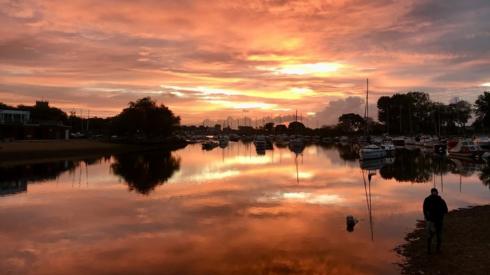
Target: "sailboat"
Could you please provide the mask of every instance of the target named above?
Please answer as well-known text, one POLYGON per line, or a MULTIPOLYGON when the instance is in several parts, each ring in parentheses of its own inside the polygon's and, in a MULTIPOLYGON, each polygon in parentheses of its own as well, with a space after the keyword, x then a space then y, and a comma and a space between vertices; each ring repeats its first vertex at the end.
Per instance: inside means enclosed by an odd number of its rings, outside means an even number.
MULTIPOLYGON (((375 159, 384 158, 386 155, 386 151, 382 148, 376 145, 372 144, 369 144, 362 147, 359 152, 360 160, 364 160, 375 159)), ((365 135, 367 139, 369 131, 368 128, 368 117, 369 113, 368 104, 369 86, 369 82, 367 78, 366 80, 366 96, 365 117, 365 124, 366 122, 365 135)))

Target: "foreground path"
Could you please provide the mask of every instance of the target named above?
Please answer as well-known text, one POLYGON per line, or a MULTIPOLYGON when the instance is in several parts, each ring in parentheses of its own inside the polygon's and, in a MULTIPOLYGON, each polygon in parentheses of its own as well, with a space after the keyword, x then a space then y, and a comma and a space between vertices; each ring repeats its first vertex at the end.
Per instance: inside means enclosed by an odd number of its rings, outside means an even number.
POLYGON ((446 217, 444 226, 442 250, 440 254, 427 255, 426 242, 426 232, 422 221, 417 225, 417 229, 406 236, 407 243, 401 246, 396 249, 398 253, 406 258, 405 262, 402 265, 402 274, 490 274, 490 205, 486 205, 465 209, 451 211, 446 217))

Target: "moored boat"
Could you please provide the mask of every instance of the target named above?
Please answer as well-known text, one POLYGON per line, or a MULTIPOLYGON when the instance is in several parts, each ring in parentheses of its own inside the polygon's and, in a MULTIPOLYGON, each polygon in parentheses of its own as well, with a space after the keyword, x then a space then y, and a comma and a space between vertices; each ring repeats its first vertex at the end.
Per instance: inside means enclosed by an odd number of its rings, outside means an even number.
POLYGON ((236 134, 232 134, 229 136, 229 140, 234 142, 238 142, 240 138, 240 136, 236 134))
POLYGON ((256 149, 257 152, 265 152, 267 148, 267 142, 265 136, 261 135, 257 135, 255 138, 254 142, 256 149))
POLYGON ((481 150, 486 151, 490 151, 490 138, 486 136, 479 136, 481 137, 476 137, 474 140, 475 144, 479 146, 481 150))
POLYGON ((305 148, 305 144, 303 139, 299 137, 293 138, 295 139, 290 140, 289 145, 290 150, 296 153, 297 154, 301 153, 304 149, 305 148))
POLYGON ((386 153, 386 155, 390 155, 394 154, 396 148, 394 144, 392 142, 386 141, 382 143, 381 142, 380 146, 386 153))
POLYGON ((483 152, 472 140, 466 139, 461 139, 457 140, 454 140, 448 141, 447 146, 448 144, 448 152, 450 157, 463 158, 476 159, 480 159, 483 154, 483 152))
POLYGON ((219 136, 218 137, 219 146, 221 147, 226 147, 228 145, 229 141, 229 137, 226 135, 221 135, 219 136))
POLYGON ((213 149, 218 146, 220 145, 216 142, 209 140, 211 141, 206 141, 202 143, 202 149, 204 150, 208 150, 208 151, 213 149))
POLYGON ((396 137, 392 139, 392 142, 396 149, 397 148, 404 148, 406 143, 406 138, 404 137, 396 137))
POLYGON ((361 160, 373 159, 382 158, 386 157, 386 151, 382 148, 376 145, 371 144, 371 145, 364 146, 364 147, 359 150, 359 155, 361 160))

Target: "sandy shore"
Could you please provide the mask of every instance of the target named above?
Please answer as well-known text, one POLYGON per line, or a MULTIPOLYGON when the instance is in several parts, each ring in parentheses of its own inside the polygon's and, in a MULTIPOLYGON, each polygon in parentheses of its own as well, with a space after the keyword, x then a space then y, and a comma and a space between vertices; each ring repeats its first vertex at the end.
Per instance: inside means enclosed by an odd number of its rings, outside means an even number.
POLYGON ((396 251, 401 255, 405 257, 406 261, 401 265, 402 269, 402 274, 490 274, 490 205, 489 205, 451 211, 446 217, 445 220, 443 236, 442 251, 440 254, 435 253, 431 255, 427 255, 426 240, 426 233, 423 222, 417 223, 417 229, 406 236, 407 243, 397 248, 396 251))
POLYGON ((79 140, 41 140, 19 141, 3 143, 0 143, 0 164, 16 164, 28 162, 33 162, 46 161, 64 158, 80 157, 131 151, 145 150, 150 148, 157 149, 157 146, 146 146, 119 144, 90 140, 81 139, 79 140))

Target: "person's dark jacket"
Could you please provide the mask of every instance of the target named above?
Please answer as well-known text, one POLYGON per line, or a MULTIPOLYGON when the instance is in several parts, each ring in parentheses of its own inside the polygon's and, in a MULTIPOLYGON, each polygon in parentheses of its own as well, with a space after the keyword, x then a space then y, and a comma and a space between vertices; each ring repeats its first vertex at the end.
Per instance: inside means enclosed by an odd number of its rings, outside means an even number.
POLYGON ((438 195, 429 195, 424 201, 423 208, 424 216, 426 221, 437 222, 442 222, 445 214, 448 213, 448 208, 445 201, 438 195))

